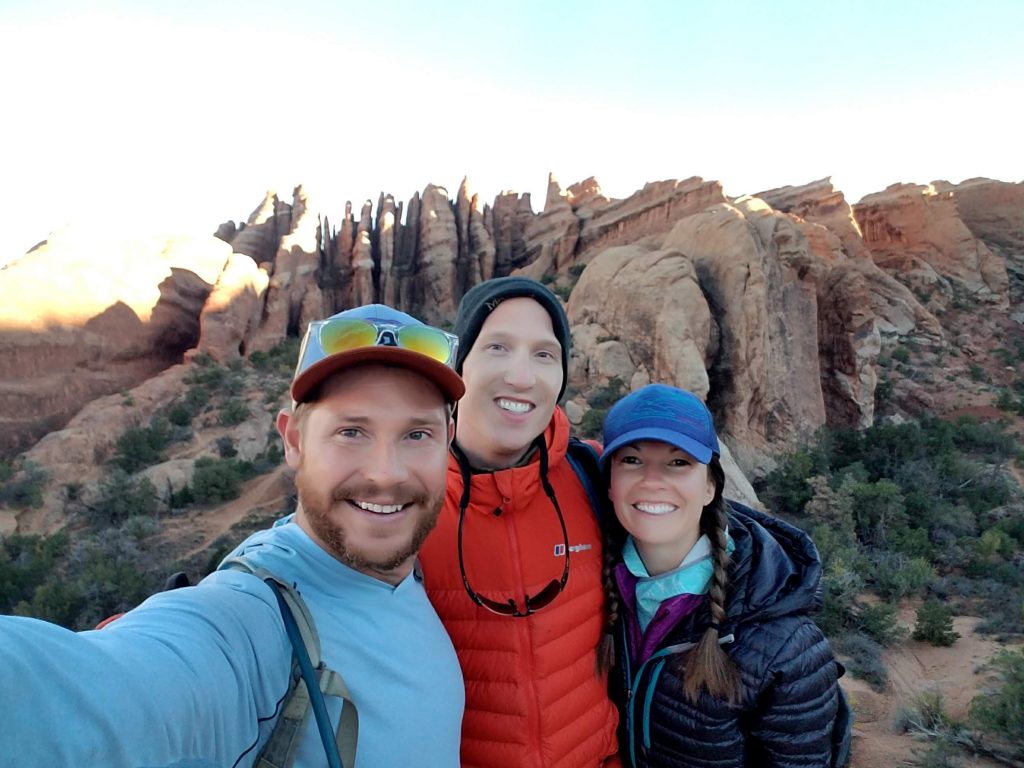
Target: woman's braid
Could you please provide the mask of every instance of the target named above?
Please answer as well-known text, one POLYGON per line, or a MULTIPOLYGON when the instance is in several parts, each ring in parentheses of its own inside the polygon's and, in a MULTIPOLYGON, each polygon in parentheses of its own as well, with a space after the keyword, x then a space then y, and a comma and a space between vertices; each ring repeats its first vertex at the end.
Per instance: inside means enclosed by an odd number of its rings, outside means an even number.
POLYGON ((696 703, 703 688, 711 695, 735 703, 740 699, 741 683, 737 667, 719 644, 721 630, 726 620, 726 605, 730 556, 728 552, 727 519, 726 505, 722 493, 724 485, 724 473, 718 456, 713 456, 707 468, 716 488, 713 499, 703 510, 700 527, 710 541, 714 563, 708 596, 711 625, 706 629, 697 645, 685 658, 684 692, 688 700, 696 703))

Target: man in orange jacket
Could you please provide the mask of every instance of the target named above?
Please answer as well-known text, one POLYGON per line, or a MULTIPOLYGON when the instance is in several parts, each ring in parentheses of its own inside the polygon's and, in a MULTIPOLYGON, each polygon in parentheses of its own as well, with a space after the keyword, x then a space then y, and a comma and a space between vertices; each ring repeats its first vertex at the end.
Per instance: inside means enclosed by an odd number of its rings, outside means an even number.
POLYGON ((421 549, 427 593, 451 636, 462 666, 467 690, 461 753, 464 768, 577 768, 618 765, 616 741, 617 713, 608 698, 605 678, 596 673, 596 652, 603 625, 601 535, 585 489, 566 458, 570 422, 557 404, 565 389, 571 338, 566 315, 559 300, 541 284, 520 276, 489 280, 468 291, 459 307, 455 330, 461 341, 455 369, 463 375, 467 390, 456 409, 456 434, 449 459, 446 499, 436 527, 421 549))

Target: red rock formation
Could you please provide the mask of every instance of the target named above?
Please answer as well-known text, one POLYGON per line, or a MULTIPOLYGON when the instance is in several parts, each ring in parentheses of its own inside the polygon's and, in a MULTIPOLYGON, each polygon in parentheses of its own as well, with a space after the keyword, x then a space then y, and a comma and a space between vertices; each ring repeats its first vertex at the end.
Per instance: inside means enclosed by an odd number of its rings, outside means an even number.
POLYGON ((489 279, 494 276, 496 256, 496 247, 491 234, 493 227, 490 207, 485 205, 481 211, 478 195, 474 194, 470 202, 469 233, 469 252, 476 255, 478 261, 481 281, 489 279))
POLYGON ((594 177, 589 177, 583 181, 570 185, 566 191, 566 199, 574 210, 599 208, 610 201, 604 196, 598 183, 594 177))
POLYGON ((763 199, 775 210, 791 214, 813 224, 819 224, 838 237, 847 256, 860 260, 870 260, 870 253, 865 244, 851 208, 841 191, 835 189, 829 177, 799 186, 788 186, 757 193, 755 197, 763 199))
POLYGON ((741 467, 758 467, 769 444, 796 445, 826 421, 819 377, 815 278, 822 270, 803 237, 788 217, 773 211, 755 198, 741 198, 735 205, 719 204, 681 220, 666 238, 663 247, 678 249, 692 260, 721 332, 720 351, 715 359, 707 361, 711 383, 709 399, 721 421, 720 430, 744 449, 739 452, 741 467))
POLYGON ((416 305, 415 286, 414 281, 418 260, 422 202, 418 191, 410 200, 408 205, 405 225, 399 233, 399 238, 396 244, 396 254, 393 275, 395 307, 414 313, 416 305))
POLYGON ((528 263, 525 232, 530 222, 534 217, 529 194, 519 195, 513 192, 503 192, 496 197, 491 212, 492 220, 489 230, 495 245, 495 264, 491 276, 500 276, 507 275, 528 263))
POLYGON ((350 287, 348 298, 351 307, 375 302, 376 297, 373 280, 374 263, 372 241, 373 222, 372 217, 372 203, 367 199, 363 205, 355 232, 349 267, 350 287))
POLYGON ((329 266, 325 289, 332 297, 331 313, 340 311, 347 307, 353 306, 352 297, 352 269, 351 265, 356 233, 356 225, 352 211, 352 203, 346 201, 341 229, 328 243, 327 251, 329 255, 327 262, 329 266))
POLYGON ((374 270, 379 276, 376 294, 378 300, 386 304, 393 305, 395 297, 395 288, 393 275, 396 249, 401 223, 402 205, 396 205, 393 197, 382 193, 378 202, 376 223, 374 229, 374 241, 377 255, 374 270))
POLYGON ((990 246, 994 245, 1019 253, 1024 250, 1024 182, 1010 183, 975 177, 951 188, 957 211, 961 219, 974 235, 990 246))
POLYGON ((875 262, 907 285, 919 296, 933 300, 945 308, 958 299, 981 301, 1005 310, 1008 306, 1008 280, 1005 261, 997 256, 971 232, 959 216, 953 190, 943 184, 924 186, 897 184, 865 198, 854 207, 854 213, 875 262))
POLYGON ((470 196, 468 178, 463 178, 454 206, 457 227, 458 249, 455 265, 455 297, 457 301, 471 287, 481 282, 483 265, 493 258, 494 247, 489 235, 480 225, 481 221, 477 207, 479 198, 475 195, 470 196))
POLYGON ((321 231, 319 214, 310 209, 304 189, 300 186, 295 189, 289 229, 280 239, 270 272, 270 280, 267 290, 262 320, 252 344, 252 350, 269 350, 288 334, 296 335, 310 320, 325 316, 325 304, 319 285, 321 274, 321 231))
POLYGON ((548 191, 544 211, 528 221, 524 235, 525 241, 525 261, 530 266, 522 272, 538 280, 546 274, 565 273, 573 263, 581 228, 581 220, 576 214, 553 174, 549 174, 548 191))
POLYGON ((415 302, 413 306, 425 322, 436 324, 449 322, 454 316, 456 308, 455 294, 457 282, 455 272, 455 266, 458 249, 458 238, 455 217, 445 189, 431 184, 424 189, 419 224, 419 240, 415 274, 413 278, 415 302))
POLYGON ((591 361, 597 360, 602 341, 620 341, 640 378, 637 383, 652 381, 673 382, 704 397, 709 390, 705 362, 716 354, 716 337, 711 311, 703 296, 692 262, 680 252, 671 248, 655 250, 639 245, 611 247, 597 255, 582 274, 569 299, 567 310, 577 348, 574 352, 575 365, 569 382, 580 390, 587 389, 588 382, 617 377, 628 385, 633 374, 617 367, 605 370, 591 370, 591 361))
POLYGON ((258 264, 272 262, 277 251, 280 238, 291 229, 292 207, 282 202, 273 191, 268 191, 260 205, 252 212, 246 222, 229 241, 234 251, 250 256, 258 264))
POLYGON ((247 255, 232 253, 202 309, 200 320, 201 331, 198 348, 221 364, 247 356, 249 342, 255 335, 261 318, 264 294, 269 283, 269 276, 247 255))
POLYGON ((874 300, 869 279, 879 271, 860 262, 851 262, 837 266, 830 270, 818 288, 819 364, 826 421, 831 427, 864 428, 874 423, 877 376, 875 366, 881 347, 881 336, 878 329, 877 316, 872 310, 874 300))
MULTIPOLYGON (((680 219, 726 200, 719 182, 705 182, 698 176, 681 181, 672 180, 648 183, 641 190, 627 198, 607 203, 594 210, 592 215, 585 219, 581 228, 575 261, 584 264, 596 253, 611 246, 633 242, 649 235, 667 233, 680 219)), ((596 202, 598 196, 594 195, 589 199, 596 202)))
POLYGON ((231 248, 216 238, 152 238, 129 241, 72 231, 52 238, 0 272, 0 455, 10 455, 27 447, 44 434, 62 427, 84 404, 104 395, 129 389, 180 359, 199 339, 201 310, 231 256, 231 248))

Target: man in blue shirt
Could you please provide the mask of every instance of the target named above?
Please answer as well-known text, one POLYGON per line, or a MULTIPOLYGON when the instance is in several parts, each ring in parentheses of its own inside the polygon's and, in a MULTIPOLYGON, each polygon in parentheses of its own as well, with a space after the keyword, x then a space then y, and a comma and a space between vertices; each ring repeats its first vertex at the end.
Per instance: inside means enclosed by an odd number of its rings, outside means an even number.
MULTIPOLYGON (((451 642, 426 597, 415 561, 420 544, 434 525, 444 495, 448 448, 453 434, 451 410, 465 388, 451 367, 458 346, 454 337, 383 305, 370 305, 309 324, 291 389, 293 406, 277 416, 287 463, 295 472, 300 505, 295 515, 251 536, 233 553, 292 587, 300 595, 316 624, 324 664, 342 675, 359 715, 357 768, 389 768, 400 765, 458 767, 460 730, 464 704, 463 680, 451 642)), ((222 568, 195 586, 157 594, 103 630, 77 633, 34 619, 0 616, 0 766, 210 767, 254 765, 277 721, 291 678, 292 650, 275 594, 263 580, 249 573, 222 568)), ((312 716, 300 736, 295 766, 325 766, 325 753, 312 716)), ((325 705, 334 728, 346 703, 328 695, 325 705)))

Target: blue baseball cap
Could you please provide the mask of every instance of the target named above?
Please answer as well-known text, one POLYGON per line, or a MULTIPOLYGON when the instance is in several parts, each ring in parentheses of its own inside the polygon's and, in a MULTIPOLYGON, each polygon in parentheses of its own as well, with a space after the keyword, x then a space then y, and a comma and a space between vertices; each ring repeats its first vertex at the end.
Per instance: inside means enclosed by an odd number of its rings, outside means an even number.
POLYGON ((453 367, 458 347, 458 338, 452 334, 425 324, 412 316, 381 304, 370 304, 341 312, 326 319, 310 322, 304 337, 291 387, 293 403, 303 403, 314 396, 320 384, 339 371, 357 364, 376 363, 401 367, 414 371, 436 385, 449 403, 454 403, 465 393, 464 383, 453 367))
POLYGON ((703 402, 691 392, 663 384, 650 384, 622 398, 609 411, 604 422, 603 437, 604 449, 601 459, 602 470, 611 454, 623 446, 645 440, 667 443, 686 452, 700 463, 709 464, 713 455, 720 455, 720 449, 711 414, 703 402))

